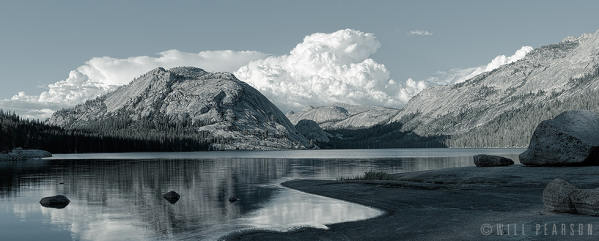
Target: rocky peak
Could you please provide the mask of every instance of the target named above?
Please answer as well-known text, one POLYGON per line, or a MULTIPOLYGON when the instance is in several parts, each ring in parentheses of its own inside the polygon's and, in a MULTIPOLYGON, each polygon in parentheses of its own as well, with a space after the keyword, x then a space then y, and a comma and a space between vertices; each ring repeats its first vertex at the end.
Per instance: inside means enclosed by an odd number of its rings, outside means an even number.
POLYGON ((561 112, 575 108, 593 109, 599 107, 597 103, 584 106, 580 103, 588 102, 596 95, 591 91, 599 89, 599 32, 584 34, 577 38, 569 37, 560 42, 536 48, 520 60, 474 77, 462 83, 425 89, 406 104, 401 112, 390 121, 402 123, 402 131, 410 131, 421 136, 463 136, 459 142, 449 146, 525 146, 535 127, 541 120, 553 118, 561 112), (466 143, 484 143, 474 145, 466 143))
POLYGON ((100 122, 116 120, 130 122, 129 126, 139 126, 156 128, 150 131, 160 132, 165 126, 186 125, 190 132, 207 132, 220 141, 212 146, 216 149, 276 149, 305 148, 310 146, 308 142, 295 128, 277 107, 254 88, 229 73, 211 73, 195 67, 179 67, 170 69, 157 68, 135 79, 129 84, 96 99, 70 109, 57 112, 47 121, 68 128, 83 128, 88 129, 100 122))

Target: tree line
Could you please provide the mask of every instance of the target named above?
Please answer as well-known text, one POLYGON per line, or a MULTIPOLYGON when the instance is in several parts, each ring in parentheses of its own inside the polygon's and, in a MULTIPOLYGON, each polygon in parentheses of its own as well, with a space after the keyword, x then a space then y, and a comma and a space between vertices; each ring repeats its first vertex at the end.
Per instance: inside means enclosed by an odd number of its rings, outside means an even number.
POLYGON ((17 147, 48 150, 53 153, 81 153, 104 152, 130 152, 153 151, 198 151, 209 150, 212 142, 222 141, 211 137, 208 132, 188 132, 184 135, 185 129, 174 124, 171 128, 165 128, 173 131, 160 131, 148 128, 126 128, 126 120, 119 120, 106 121, 90 128, 76 129, 67 129, 57 126, 47 124, 38 120, 32 120, 24 119, 15 114, 0 110, 0 151, 6 152, 17 147))

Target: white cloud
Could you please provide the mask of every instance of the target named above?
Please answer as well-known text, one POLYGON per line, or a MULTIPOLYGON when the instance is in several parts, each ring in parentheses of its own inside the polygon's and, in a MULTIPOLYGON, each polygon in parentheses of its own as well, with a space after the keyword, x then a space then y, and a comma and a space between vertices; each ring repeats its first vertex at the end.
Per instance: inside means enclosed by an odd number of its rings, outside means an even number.
POLYGON ((451 69, 447 71, 442 71, 435 74, 434 76, 427 79, 427 82, 432 84, 439 85, 443 85, 463 82, 478 75, 482 73, 489 72, 502 66, 508 64, 515 62, 525 57, 529 52, 534 49, 530 46, 524 46, 519 49, 511 56, 500 55, 491 60, 488 64, 476 67, 467 68, 463 69, 451 69))
POLYGON ((491 60, 488 64, 476 67, 460 69, 451 69, 447 71, 442 71, 438 72, 433 76, 423 81, 415 81, 410 78, 406 81, 405 87, 401 89, 400 98, 401 102, 406 102, 428 86, 441 85, 446 85, 464 82, 465 81, 482 73, 488 72, 507 64, 515 62, 525 57, 529 52, 534 49, 530 46, 523 46, 510 56, 500 55, 491 60))
POLYGON ((209 71, 219 71, 232 72, 252 60, 266 58, 266 54, 254 51, 233 51, 229 50, 217 51, 204 51, 197 53, 189 53, 176 50, 169 50, 158 53, 157 57, 147 56, 140 56, 121 59, 109 57, 96 57, 89 60, 84 64, 76 69, 71 71, 66 79, 48 85, 48 89, 37 96, 30 96, 21 91, 9 100, 0 100, 0 109, 12 110, 19 114, 29 118, 38 118, 45 119, 55 110, 81 103, 86 100, 94 98, 118 86, 127 84, 136 77, 148 71, 157 67, 197 66, 209 71))
POLYGON ((412 30, 408 32, 408 35, 417 36, 432 36, 433 34, 433 33, 427 30, 412 30))
POLYGON ((370 58, 381 45, 372 33, 364 33, 356 30, 347 29, 329 33, 317 33, 307 36, 287 55, 270 57, 260 60, 252 61, 234 73, 240 79, 247 82, 260 91, 283 110, 300 109, 309 105, 317 106, 338 103, 359 104, 363 105, 400 106, 402 102, 399 97, 402 86, 390 78, 390 74, 386 67, 370 58))
POLYGON ((524 46, 511 56, 499 55, 486 65, 463 69, 454 69, 439 73, 425 80, 416 81, 411 78, 402 83, 393 80, 385 66, 370 58, 381 46, 373 34, 350 29, 345 29, 330 33, 317 33, 309 35, 286 55, 269 57, 263 53, 252 51, 204 51, 197 53, 190 53, 174 50, 160 52, 157 57, 145 56, 131 57, 122 59, 107 57, 98 57, 90 59, 86 63, 71 71, 66 79, 49 85, 47 90, 37 96, 30 96, 21 91, 10 99, 0 100, 0 109, 11 110, 27 118, 47 118, 57 109, 74 105, 100 95, 121 85, 127 84, 136 77, 156 67, 196 66, 211 71, 220 71, 233 72, 240 79, 247 82, 260 91, 284 111, 302 109, 308 105, 317 106, 338 103, 399 107, 428 86, 449 84, 462 82, 481 73, 489 71, 522 58, 533 49, 529 46, 524 46))

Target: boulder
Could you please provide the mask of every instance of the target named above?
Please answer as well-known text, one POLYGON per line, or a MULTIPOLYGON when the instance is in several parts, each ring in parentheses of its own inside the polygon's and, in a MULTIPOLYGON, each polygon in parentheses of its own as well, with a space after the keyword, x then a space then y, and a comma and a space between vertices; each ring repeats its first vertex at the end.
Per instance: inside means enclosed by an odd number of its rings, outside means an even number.
POLYGON ((40 200, 40 204, 44 207, 61 209, 67 206, 70 202, 70 200, 66 197, 62 195, 57 195, 55 196, 45 197, 40 200))
POLYGON ((474 162, 474 164, 478 167, 487 167, 506 166, 513 165, 514 161, 508 158, 503 157, 499 156, 481 154, 473 156, 474 162))
POLYGON ((526 165, 539 166, 556 166, 579 165, 595 165, 599 164, 599 115, 593 112, 587 111, 567 111, 562 113, 553 119, 541 122, 536 128, 532 136, 527 150, 519 156, 520 162, 526 165))
POLYGON ((570 197, 572 193, 576 191, 576 187, 564 180, 559 178, 555 179, 548 184, 543 191, 543 203, 545 208, 551 211, 560 212, 575 212, 576 210, 572 202, 570 197))
POLYGON ((177 202, 180 198, 180 195, 174 191, 170 191, 166 193, 165 193, 162 195, 164 199, 166 199, 169 203, 173 204, 177 202))
POLYGON ((571 200, 577 213, 582 214, 595 216, 599 216, 599 189, 578 189, 571 194, 571 200))

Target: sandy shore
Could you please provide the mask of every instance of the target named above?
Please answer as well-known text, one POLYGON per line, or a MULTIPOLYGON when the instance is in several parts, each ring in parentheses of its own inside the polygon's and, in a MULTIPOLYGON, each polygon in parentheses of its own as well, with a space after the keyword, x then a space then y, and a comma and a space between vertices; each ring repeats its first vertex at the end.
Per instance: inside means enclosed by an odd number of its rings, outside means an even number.
POLYGON ((385 210, 386 214, 376 218, 360 221, 328 225, 328 230, 305 228, 288 232, 253 231, 227 236, 226 240, 595 240, 599 239, 599 217, 595 217, 572 214, 553 213, 544 210, 541 198, 543 189, 548 182, 558 177, 567 180, 581 188, 599 188, 599 167, 529 167, 514 165, 516 166, 483 168, 472 167, 456 168, 399 174, 395 174, 393 180, 373 181, 355 181, 349 182, 314 180, 294 180, 283 183, 284 186, 310 193, 353 202, 385 210), (498 232, 498 224, 503 232, 498 232))

